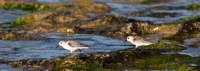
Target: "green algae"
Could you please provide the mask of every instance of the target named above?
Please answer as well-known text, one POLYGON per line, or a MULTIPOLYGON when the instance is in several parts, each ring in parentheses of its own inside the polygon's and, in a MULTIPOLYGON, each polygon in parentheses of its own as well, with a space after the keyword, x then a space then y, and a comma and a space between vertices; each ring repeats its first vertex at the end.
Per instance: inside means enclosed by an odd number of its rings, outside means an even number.
POLYGON ((27 11, 35 11, 48 10, 50 9, 50 7, 46 5, 40 4, 34 4, 22 3, 14 4, 8 3, 4 3, 4 4, 0 6, 0 8, 8 10, 17 9, 19 9, 27 11))
POLYGON ((144 48, 152 48, 165 49, 177 52, 178 51, 183 50, 183 47, 178 45, 172 44, 159 43, 155 43, 150 45, 141 47, 144 48))
POLYGON ((195 20, 199 18, 200 18, 200 16, 193 16, 195 17, 190 17, 182 18, 179 20, 190 21, 195 20))
POLYGON ((200 23, 199 22, 200 16, 196 16, 192 17, 188 17, 180 19, 181 21, 185 21, 181 23, 182 27, 183 28, 179 28, 181 29, 175 34, 165 38, 166 39, 170 39, 174 40, 172 39, 179 40, 188 38, 199 37, 200 37, 199 34, 200 27, 199 29, 200 23))
POLYGON ((10 33, 7 34, 2 37, 0 37, 4 40, 13 40, 15 38, 14 34, 10 33))
POLYGON ((153 2, 152 0, 143 0, 142 3, 145 4, 149 4, 153 2))
POLYGON ((19 27, 17 28, 22 27, 22 25, 26 24, 26 19, 22 17, 20 17, 10 23, 10 27, 13 28, 19 27))
POLYGON ((191 4, 184 7, 188 10, 198 10, 200 8, 200 4, 196 4, 198 3, 194 4, 191 4))
MULTIPOLYGON (((197 68, 198 67, 190 66, 190 64, 196 64, 198 65, 200 61, 200 57, 192 57, 185 55, 174 54, 170 54, 152 53, 153 52, 158 52, 156 51, 151 49, 147 50, 143 50, 145 51, 141 53, 133 49, 127 49, 123 50, 120 50, 116 52, 108 53, 99 53, 81 54, 77 55, 67 56, 63 58, 58 60, 53 60, 55 59, 44 61, 48 63, 42 63, 44 64, 48 65, 44 67, 49 67, 49 69, 56 70, 56 71, 71 70, 78 70, 103 71, 107 71, 126 70, 130 70, 135 69, 144 70, 142 69, 149 70, 172 70, 183 71, 181 70, 188 71, 195 71, 197 68)), ((21 64, 23 64, 27 65, 27 63, 21 63, 20 61, 16 61, 11 63, 12 66, 18 66, 16 67, 24 66, 21 64), (20 65, 15 65, 18 64, 20 65)), ((41 64, 41 63, 36 61, 31 61, 33 62, 27 61, 21 61, 23 62, 30 62, 30 64, 38 66, 40 66, 36 64, 41 64)), ((27 66, 31 67, 31 65, 30 65, 27 66)), ((41 62, 43 61, 41 60, 40 60, 41 62)))
POLYGON ((70 4, 65 4, 64 7, 69 8, 71 8, 75 6, 71 4, 70 4))
POLYGON ((143 58, 136 60, 135 64, 137 65, 136 68, 143 69, 163 70, 164 69, 171 70, 175 70, 182 71, 180 70, 189 71, 193 71, 194 69, 194 67, 189 66, 190 61, 191 57, 184 55, 168 54, 163 54, 165 55, 152 56, 147 58, 143 58))
POLYGON ((115 71, 112 69, 104 68, 100 66, 98 65, 100 65, 97 61, 93 61, 89 62, 78 59, 73 57, 74 58, 61 59, 63 60, 57 61, 55 66, 56 66, 54 70, 58 70, 57 71, 61 70, 65 70, 67 67, 67 69, 76 70, 83 70, 98 71, 115 71))

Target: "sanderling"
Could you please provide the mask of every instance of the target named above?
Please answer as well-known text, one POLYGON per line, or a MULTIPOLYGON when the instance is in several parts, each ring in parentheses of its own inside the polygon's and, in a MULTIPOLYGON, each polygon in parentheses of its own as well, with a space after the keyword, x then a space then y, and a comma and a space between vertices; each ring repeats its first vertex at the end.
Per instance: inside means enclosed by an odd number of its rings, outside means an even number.
POLYGON ((128 41, 135 45, 136 48, 140 46, 144 46, 148 45, 153 44, 153 43, 139 36, 128 36, 125 42, 128 41))
POLYGON ((82 43, 71 40, 67 41, 60 41, 58 46, 56 46, 56 48, 60 46, 61 46, 65 49, 70 51, 71 54, 73 51, 79 50, 81 53, 81 49, 88 49, 89 47, 89 46, 82 43))

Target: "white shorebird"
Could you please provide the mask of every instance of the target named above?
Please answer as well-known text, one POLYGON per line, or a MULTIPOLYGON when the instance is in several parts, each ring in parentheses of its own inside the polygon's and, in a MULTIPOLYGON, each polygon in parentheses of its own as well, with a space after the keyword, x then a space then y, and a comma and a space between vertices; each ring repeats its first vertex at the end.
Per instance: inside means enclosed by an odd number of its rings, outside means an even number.
POLYGON ((139 36, 128 36, 125 42, 128 41, 135 45, 136 49, 137 48, 141 46, 146 46, 152 44, 153 44, 153 43, 139 36))
POLYGON ((65 49, 70 51, 71 54, 73 51, 79 50, 81 52, 82 49, 88 49, 89 47, 89 46, 82 43, 71 40, 67 41, 60 41, 58 45, 57 47, 56 45, 56 48, 60 46, 61 46, 65 49))

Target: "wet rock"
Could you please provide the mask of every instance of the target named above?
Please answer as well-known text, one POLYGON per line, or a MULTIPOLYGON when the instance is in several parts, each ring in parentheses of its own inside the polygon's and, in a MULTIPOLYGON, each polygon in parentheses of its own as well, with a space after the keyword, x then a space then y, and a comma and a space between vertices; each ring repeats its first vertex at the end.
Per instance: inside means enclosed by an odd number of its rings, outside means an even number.
POLYGON ((200 41, 200 38, 191 38, 184 40, 184 44, 189 46, 196 47, 200 47, 200 43, 199 45, 200 41))
POLYGON ((51 7, 54 9, 54 10, 35 12, 34 13, 23 16, 10 23, 11 28, 18 28, 19 30, 23 30, 22 29, 26 31, 39 33, 52 32, 60 32, 75 33, 79 31, 74 26, 81 22, 89 19, 91 17, 87 15, 87 13, 100 14, 102 14, 110 11, 110 9, 106 4, 102 3, 94 2, 91 0, 83 0, 85 1, 79 0, 75 0, 70 2, 64 3, 51 3, 47 5, 51 7))
MULTIPOLYGON (((87 22, 81 25, 80 28, 82 31, 79 32, 83 32, 91 34, 91 33, 94 34, 107 35, 105 36, 116 37, 123 36, 125 34, 129 34, 133 32, 132 29, 133 28, 131 23, 125 23, 129 21, 130 21, 129 19, 121 16, 115 15, 103 15, 98 17, 91 19, 93 20, 90 20, 87 22)), ((134 22, 137 20, 131 20, 132 21, 130 22, 134 22)))
POLYGON ((161 18, 172 17, 176 17, 180 16, 180 14, 175 12, 170 13, 172 12, 159 12, 157 13, 152 13, 148 15, 143 15, 146 16, 151 16, 157 18, 161 18))
POLYGON ((160 10, 175 10, 184 9, 186 7, 182 6, 165 6, 161 5, 163 6, 156 6, 151 9, 160 10))
POLYGON ((86 29, 99 30, 103 29, 108 28, 106 27, 112 26, 116 24, 120 24, 128 20, 128 19, 121 16, 115 15, 104 15, 102 16, 101 16, 94 18, 90 21, 86 23, 81 25, 80 27, 84 29, 86 29))
POLYGON ((12 62, 10 65, 14 67, 19 67, 23 65, 22 61, 15 61, 17 62, 12 62))
POLYGON ((173 44, 169 44, 159 43, 154 43, 156 44, 152 44, 148 46, 144 46, 141 48, 151 48, 149 49, 155 48, 160 49, 164 49, 175 52, 180 51, 186 48, 183 47, 178 45, 173 44))
POLYGON ((100 14, 108 12, 112 11, 111 10, 111 8, 107 5, 103 3, 99 2, 93 2, 93 0, 75 0, 71 2, 73 3, 72 4, 76 6, 78 9, 75 11, 80 12, 87 12, 91 13, 100 14))
POLYGON ((113 15, 102 15, 104 16, 100 16, 93 19, 86 23, 81 25, 80 28, 81 31, 78 31, 82 33, 95 34, 105 35, 111 37, 119 37, 129 35, 142 35, 151 34, 160 33, 164 35, 165 37, 167 36, 176 34, 178 32, 182 25, 178 23, 174 23, 160 24, 153 24, 150 22, 140 21, 132 19, 124 18, 125 17, 120 17, 113 15))
POLYGON ((193 62, 198 63, 199 58, 192 58, 188 56, 184 55, 172 54, 168 54, 162 55, 162 50, 158 49, 144 49, 142 53, 141 53, 134 49, 124 49, 126 50, 121 50, 114 52, 106 52, 92 53, 88 53, 90 54, 85 53, 77 55, 72 55, 59 58, 49 59, 50 60, 44 59, 29 60, 15 61, 10 63, 11 66, 22 66, 27 67, 25 66, 32 67, 36 66, 39 67, 44 67, 50 70, 115 70, 120 68, 121 69, 130 69, 134 68, 141 69, 170 69, 175 70, 179 69, 180 70, 185 69, 194 70, 194 68, 189 66, 189 65, 183 63, 183 61, 189 63, 190 63, 190 60, 188 62, 188 59, 196 60, 191 62, 195 63, 193 62))
POLYGON ((126 24, 122 26, 123 25, 113 26, 111 29, 107 30, 108 31, 103 34, 110 37, 123 37, 129 35, 136 35, 136 33, 133 33, 132 28, 133 28, 132 23, 127 23, 129 24, 126 24))
POLYGON ((134 66, 133 62, 137 59, 140 58, 147 57, 145 56, 158 55, 162 53, 158 50, 155 51, 154 49, 146 50, 145 49, 143 53, 140 53, 133 49, 124 49, 126 50, 122 50, 115 52, 109 52, 111 53, 103 52, 97 53, 83 54, 67 56, 63 58, 57 58, 48 60, 44 59, 28 60, 15 61, 10 63, 11 66, 15 67, 22 66, 20 65, 31 67, 38 66, 47 67, 49 69, 57 70, 70 69, 77 70, 75 69, 86 70, 84 69, 94 70, 94 69, 90 67, 94 67, 98 69, 100 69, 97 67, 113 68, 114 66, 122 68, 130 67, 134 66), (123 66, 127 64, 129 65, 127 66, 123 66))
POLYGON ((37 40, 48 41, 50 40, 46 38, 38 35, 39 34, 34 34, 22 33, 18 33, 8 32, 4 32, 0 34, 0 39, 3 40, 37 40))
MULTIPOLYGON (((85 22, 87 23, 81 25, 80 27, 83 31, 80 32, 90 33, 104 35, 112 37, 115 37, 124 36, 124 34, 130 34, 134 33, 134 32, 138 34, 147 33, 146 31, 151 29, 149 28, 149 27, 146 26, 150 26, 155 27, 151 24, 143 22, 140 22, 136 20, 132 19, 125 18, 120 16, 112 15, 104 15, 102 16, 101 16, 94 18, 88 22, 85 22), (145 31, 142 30, 146 29, 145 30, 145 31)), ((150 33, 153 33, 151 32, 147 31, 150 33)))
POLYGON ((163 3, 167 3, 175 1, 176 0, 161 0, 163 1, 159 0, 143 0, 143 2, 141 3, 146 4, 158 4, 163 3))
POLYGON ((87 20, 89 17, 83 13, 77 13, 73 11, 68 10, 67 8, 62 7, 55 10, 56 11, 45 12, 41 12, 37 13, 27 16, 28 17, 32 17, 32 20, 31 18, 28 20, 32 21, 27 24, 23 26, 23 29, 29 31, 41 33, 44 32, 66 32, 73 33, 78 31, 72 26, 68 26, 73 23, 78 22, 85 20, 87 20), (33 27, 28 27, 31 26, 33 27))
POLYGON ((179 35, 183 37, 183 38, 188 36, 189 37, 200 37, 200 20, 199 22, 200 18, 199 18, 193 21, 189 21, 184 23, 183 26, 180 30, 180 32, 176 33, 179 35))
POLYGON ((169 37, 169 38, 176 39, 191 38, 197 37, 198 39, 200 36, 200 20, 199 22, 200 18, 198 17, 194 19, 193 19, 183 22, 182 27, 183 28, 179 28, 181 29, 174 35, 169 37))
POLYGON ((196 3, 193 3, 195 4, 191 4, 184 7, 188 10, 198 10, 200 8, 200 4, 196 3))

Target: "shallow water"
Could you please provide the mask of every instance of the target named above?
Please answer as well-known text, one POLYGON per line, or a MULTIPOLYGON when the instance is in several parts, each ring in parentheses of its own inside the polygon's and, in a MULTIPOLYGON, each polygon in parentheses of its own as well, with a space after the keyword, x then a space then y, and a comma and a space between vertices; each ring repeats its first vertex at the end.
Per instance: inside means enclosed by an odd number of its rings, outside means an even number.
MULTIPOLYGON (((82 53, 101 52, 108 52, 120 50, 120 49, 133 48, 130 43, 124 43, 123 40, 110 38, 102 36, 92 35, 82 34, 78 34, 71 36, 67 36, 66 34, 60 33, 50 33, 46 34, 42 34, 40 35, 51 39, 50 42, 38 41, 8 41, 0 40, 0 60, 7 61, 13 61, 27 59, 40 59, 45 58, 49 59, 58 57, 63 56, 69 55, 70 54, 68 50, 63 49, 62 47, 56 48, 55 48, 58 44, 59 41, 64 40, 74 40, 88 45, 93 46, 89 49, 82 50, 82 53)), ((15 71, 20 71, 24 69, 22 68, 13 68, 6 64, 0 64, 0 71, 8 70, 15 71)), ((80 52, 78 51, 76 51, 71 54, 80 54, 80 52)))
POLYGON ((200 15, 200 10, 195 11, 191 11, 184 9, 179 8, 171 10, 163 9, 159 10, 157 9, 153 9, 160 6, 168 7, 168 6, 173 8, 186 6, 187 5, 195 3, 200 3, 200 1, 198 0, 193 0, 189 1, 185 0, 176 0, 173 2, 171 2, 163 4, 156 4, 148 5, 144 4, 124 3, 113 3, 115 2, 105 3, 108 5, 113 9, 111 13, 114 14, 119 14, 124 16, 125 17, 131 18, 144 21, 150 21, 154 23, 155 24, 161 24, 163 23, 175 21, 181 18, 188 17, 190 17, 200 15), (158 18, 146 15, 147 14, 151 14, 154 13, 178 13, 179 15, 174 17, 164 16, 166 17, 158 18), (140 14, 137 14, 138 12, 140 14), (133 14, 134 14, 134 15, 130 15, 133 14), (135 16, 136 13, 137 15, 135 16))
POLYGON ((27 12, 20 10, 4 10, 0 9, 0 23, 8 22, 12 21, 25 14, 27 12))
MULTIPOLYGON (((5 41, 1 40, 0 43, 0 60, 5 60, 9 61, 16 60, 29 59, 33 59, 38 58, 36 59, 45 58, 51 58, 68 55, 69 53, 69 51, 64 49, 61 47, 57 48, 57 49, 55 48, 58 44, 59 41, 64 40, 68 40, 70 39, 75 40, 82 43, 92 46, 90 49, 85 50, 84 49, 82 53, 100 52, 107 52, 114 51, 127 48, 131 48, 134 46, 126 46, 131 44, 127 43, 123 43, 123 40, 115 39, 110 38, 102 36, 93 35, 79 34, 71 36, 63 36, 64 34, 59 36, 58 34, 46 34, 42 36, 44 36, 50 38, 51 40, 50 42, 38 41, 5 41), (17 48, 15 51, 14 48, 17 48)), ((74 54, 78 54, 81 52, 77 51, 75 52, 72 53, 74 54)))

